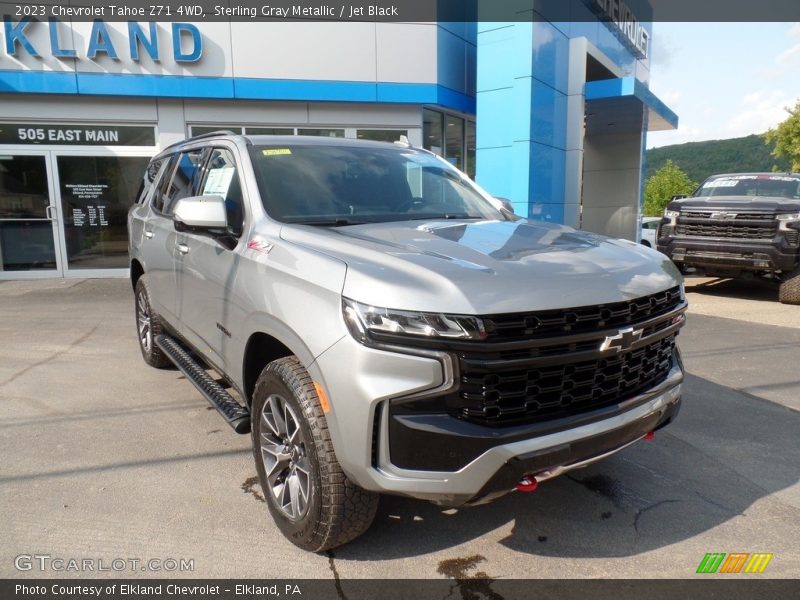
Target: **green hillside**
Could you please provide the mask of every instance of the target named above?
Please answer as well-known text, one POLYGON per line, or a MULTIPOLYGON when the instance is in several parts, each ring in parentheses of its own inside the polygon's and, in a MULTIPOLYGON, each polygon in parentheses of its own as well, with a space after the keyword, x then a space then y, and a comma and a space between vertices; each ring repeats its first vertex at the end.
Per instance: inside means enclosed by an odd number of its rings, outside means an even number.
POLYGON ((724 173, 772 171, 776 164, 780 170, 787 170, 789 163, 785 158, 777 159, 771 155, 772 147, 765 144, 762 137, 754 134, 746 137, 698 142, 693 142, 650 149, 646 154, 646 167, 648 176, 663 166, 667 160, 671 160, 689 175, 691 179, 699 183, 712 174, 724 173))

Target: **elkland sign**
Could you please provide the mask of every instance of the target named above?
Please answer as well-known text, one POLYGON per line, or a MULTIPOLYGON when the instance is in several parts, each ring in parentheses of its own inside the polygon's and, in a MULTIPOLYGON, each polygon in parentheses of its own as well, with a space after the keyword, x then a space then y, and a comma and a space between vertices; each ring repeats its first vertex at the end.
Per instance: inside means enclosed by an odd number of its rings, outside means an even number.
MULTIPOLYGON (((17 57, 24 53, 36 58, 41 58, 41 52, 49 51, 51 56, 64 60, 85 58, 95 60, 102 56, 115 60, 126 58, 138 63, 144 55, 157 62, 161 60, 159 34, 164 32, 155 22, 141 24, 133 20, 126 24, 127 36, 126 42, 121 44, 118 39, 114 40, 106 22, 98 19, 93 22, 85 47, 76 47, 71 45, 73 37, 69 33, 65 24, 54 18, 49 18, 47 22, 34 21, 29 17, 16 21, 6 14, 3 18, 4 50, 8 56, 17 57), (36 28, 48 28, 49 42, 47 48, 35 46, 31 38, 36 28)), ((174 22, 169 24, 172 43, 172 59, 177 63, 193 63, 199 61, 203 52, 203 40, 199 29, 191 23, 174 22)))

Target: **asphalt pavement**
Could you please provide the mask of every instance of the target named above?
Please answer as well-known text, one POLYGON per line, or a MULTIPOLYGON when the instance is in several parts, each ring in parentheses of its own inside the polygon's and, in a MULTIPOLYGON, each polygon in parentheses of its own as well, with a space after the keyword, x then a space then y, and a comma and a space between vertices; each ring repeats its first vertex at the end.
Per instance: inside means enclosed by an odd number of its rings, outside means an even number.
POLYGON ((753 313, 765 314, 764 301, 721 289, 689 289, 694 308, 679 339, 688 372, 682 409, 676 423, 605 461, 545 483, 533 494, 516 493, 484 507, 445 511, 422 501, 384 497, 372 529, 356 541, 327 555, 306 554, 284 539, 271 521, 255 476, 249 436, 236 436, 176 370, 152 370, 141 361, 134 328, 132 294, 127 280, 55 280, 0 283, 0 510, 4 523, 0 543, 0 577, 123 576, 290 578, 432 578, 484 575, 495 578, 542 578, 691 577, 708 552, 765 552, 775 554, 762 577, 797 577, 800 572, 800 316, 800 307, 770 307, 769 324, 754 322, 753 313), (23 554, 69 559, 190 559, 194 570, 181 572, 130 571, 93 573, 17 570, 14 559, 23 554))

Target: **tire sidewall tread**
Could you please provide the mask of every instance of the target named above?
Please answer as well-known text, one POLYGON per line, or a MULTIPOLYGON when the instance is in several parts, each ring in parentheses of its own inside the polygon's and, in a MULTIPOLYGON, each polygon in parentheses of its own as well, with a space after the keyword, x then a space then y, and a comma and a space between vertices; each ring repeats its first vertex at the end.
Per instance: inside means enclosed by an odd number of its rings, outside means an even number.
POLYGON ((251 410, 251 427, 254 456, 266 503, 277 525, 284 535, 297 546, 309 551, 320 552, 342 545, 356 538, 369 528, 377 509, 379 495, 362 489, 347 478, 336 458, 325 415, 322 409, 311 377, 297 358, 293 356, 274 360, 264 368, 256 383, 251 410), (309 461, 312 466, 312 495, 306 515, 297 522, 292 522, 273 500, 260 453, 260 417, 263 404, 270 393, 281 393, 302 421, 300 425, 312 447, 307 449, 309 461))

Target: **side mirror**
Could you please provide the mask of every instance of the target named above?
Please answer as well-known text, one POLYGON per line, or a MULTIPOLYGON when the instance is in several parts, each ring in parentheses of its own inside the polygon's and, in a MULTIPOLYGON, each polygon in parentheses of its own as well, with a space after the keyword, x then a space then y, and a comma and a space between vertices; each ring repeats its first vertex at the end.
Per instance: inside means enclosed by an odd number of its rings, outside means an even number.
POLYGON ((221 196, 215 195, 206 195, 182 198, 177 202, 173 212, 173 219, 176 230, 181 231, 194 230, 198 231, 219 230, 224 231, 227 227, 227 222, 225 202, 221 196))
POLYGON ((514 214, 513 206, 510 200, 506 198, 502 197, 495 197, 501 204, 502 208, 509 213, 514 214))
POLYGON ((685 194, 681 194, 677 195, 673 195, 671 198, 671 202, 672 201, 683 199, 689 197, 685 194))

